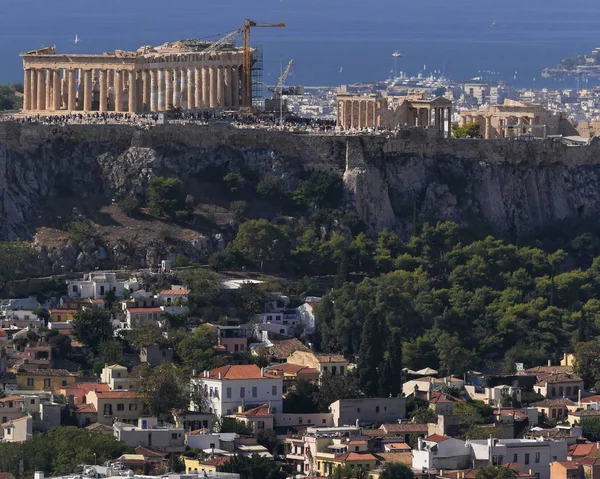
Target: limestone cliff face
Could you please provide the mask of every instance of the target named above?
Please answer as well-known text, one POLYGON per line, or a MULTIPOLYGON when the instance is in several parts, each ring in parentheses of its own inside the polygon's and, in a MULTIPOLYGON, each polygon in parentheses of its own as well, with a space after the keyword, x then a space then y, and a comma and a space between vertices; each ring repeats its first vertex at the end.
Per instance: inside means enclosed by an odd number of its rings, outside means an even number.
POLYGON ((594 141, 589 147, 566 147, 549 140, 542 142, 516 142, 436 139, 425 130, 407 130, 394 137, 377 136, 372 137, 315 136, 258 130, 238 130, 222 127, 168 125, 145 130, 127 126, 76 126, 60 127, 5 123, 0 124, 0 239, 32 238, 34 231, 32 224, 38 217, 40 203, 62 195, 70 195, 84 202, 90 194, 113 198, 124 193, 144 194, 149 178, 162 175, 177 176, 186 181, 209 166, 222 166, 235 171, 244 166, 252 167, 260 175, 272 174, 281 178, 285 187, 293 187, 303 172, 315 169, 324 170, 343 177, 347 194, 346 208, 354 209, 373 233, 386 227, 407 234, 415 218, 419 221, 453 220, 464 226, 483 226, 489 231, 515 238, 526 236, 557 221, 581 218, 584 222, 597 214, 600 203, 600 145, 594 141))

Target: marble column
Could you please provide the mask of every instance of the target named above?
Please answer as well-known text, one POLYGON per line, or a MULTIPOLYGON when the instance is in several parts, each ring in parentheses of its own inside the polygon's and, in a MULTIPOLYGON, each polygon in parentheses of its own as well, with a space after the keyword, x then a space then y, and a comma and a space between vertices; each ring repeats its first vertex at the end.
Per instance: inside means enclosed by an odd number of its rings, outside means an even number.
POLYGON ((42 111, 46 109, 45 100, 45 95, 46 91, 45 84, 45 69, 39 69, 37 72, 37 110, 42 111))
POLYGON ((68 86, 67 109, 68 111, 72 112, 76 110, 76 73, 75 69, 69 69, 68 72, 68 86))
POLYGON ((114 111, 117 112, 123 112, 123 72, 119 70, 115 70, 114 75, 114 104, 115 102, 114 111))
POLYGON ((490 116, 486 116, 485 119, 485 127, 484 138, 487 139, 491 139, 492 135, 491 128, 491 118, 490 116))
POLYGON ((26 69, 24 76, 24 92, 23 107, 23 111, 31 111, 31 97, 32 75, 32 69, 26 69))
MULTIPOLYGON (((202 67, 201 90, 201 99, 202 97, 201 106, 203 108, 210 108, 210 98, 211 82, 210 67, 202 67)), ((201 102, 198 98, 196 102, 201 102)))
POLYGON ((182 110, 188 110, 188 104, 187 73, 187 69, 182 69, 184 70, 180 70, 180 102, 182 110))
POLYGON ((137 102, 138 96, 136 71, 132 70, 128 71, 129 80, 128 103, 128 113, 135 113, 137 110, 137 102))
POLYGON ((108 97, 107 76, 107 72, 104 70, 100 70, 99 75, 99 112, 106 112, 108 105, 108 97))
POLYGON ((231 71, 232 93, 232 107, 238 109, 240 104, 240 93, 239 70, 239 66, 234 66, 231 71))
POLYGON ((169 69, 165 69, 165 86, 166 86, 165 90, 166 94, 165 105, 165 110, 169 110, 169 107, 173 105, 173 70, 169 69))
POLYGON ((452 127, 452 111, 451 107, 448 107, 447 110, 447 135, 449 139, 451 137, 452 127))
POLYGON ((60 69, 55 69, 52 74, 53 78, 53 93, 52 97, 53 101, 53 105, 52 109, 55 111, 59 111, 61 108, 62 95, 61 88, 61 73, 60 69))
POLYGON ((216 67, 217 75, 217 107, 221 107, 221 108, 225 106, 225 92, 224 71, 224 67, 216 67))
POLYGON ((177 67, 173 71, 173 88, 172 103, 175 108, 180 108, 181 104, 181 80, 180 71, 177 67))
POLYGON ((217 105, 217 100, 218 86, 217 88, 218 80, 218 74, 217 67, 210 67, 209 72, 210 81, 209 104, 209 108, 214 109, 217 105))
POLYGON ((158 106, 157 110, 162 111, 166 110, 165 103, 165 70, 161 69, 158 72, 158 106))
POLYGON ((154 112, 158 111, 158 87, 157 74, 157 70, 150 70, 149 75, 150 73, 150 111, 154 112))
POLYGON ((187 71, 187 85, 188 83, 187 92, 187 108, 191 110, 196 107, 196 103, 195 88, 196 88, 195 81, 195 77, 194 73, 196 70, 190 67, 187 71))
POLYGON ((224 75, 224 105, 227 109, 232 107, 232 95, 231 72, 231 67, 226 66, 223 67, 224 75))
POLYGON ((52 99, 53 77, 53 69, 47 69, 46 71, 45 96, 45 100, 46 110, 52 110, 52 106, 53 104, 52 99))
POLYGON ((92 70, 84 70, 83 73, 83 87, 84 91, 83 98, 84 98, 83 103, 83 110, 89 112, 92 108, 92 70))
POLYGON ((149 71, 144 69, 141 73, 142 77, 142 111, 150 111, 150 104, 151 88, 149 76, 149 71))

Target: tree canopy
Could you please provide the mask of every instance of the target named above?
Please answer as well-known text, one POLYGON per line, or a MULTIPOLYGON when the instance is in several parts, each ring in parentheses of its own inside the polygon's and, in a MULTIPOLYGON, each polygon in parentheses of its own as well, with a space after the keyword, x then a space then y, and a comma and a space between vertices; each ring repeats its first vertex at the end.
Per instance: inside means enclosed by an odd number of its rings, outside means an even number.
POLYGON ((101 343, 113 339, 113 329, 110 312, 96 308, 80 310, 75 314, 75 318, 73 322, 73 333, 77 340, 89 347, 94 353, 98 353, 101 343))

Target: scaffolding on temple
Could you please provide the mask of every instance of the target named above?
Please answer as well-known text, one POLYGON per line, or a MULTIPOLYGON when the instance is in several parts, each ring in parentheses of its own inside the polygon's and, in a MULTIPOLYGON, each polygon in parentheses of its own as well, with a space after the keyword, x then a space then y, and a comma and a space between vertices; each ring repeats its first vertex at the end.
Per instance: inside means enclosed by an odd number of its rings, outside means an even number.
POLYGON ((260 110, 263 109, 264 100, 263 89, 264 91, 263 74, 264 67, 263 50, 262 45, 256 45, 253 53, 252 64, 252 106, 260 110))

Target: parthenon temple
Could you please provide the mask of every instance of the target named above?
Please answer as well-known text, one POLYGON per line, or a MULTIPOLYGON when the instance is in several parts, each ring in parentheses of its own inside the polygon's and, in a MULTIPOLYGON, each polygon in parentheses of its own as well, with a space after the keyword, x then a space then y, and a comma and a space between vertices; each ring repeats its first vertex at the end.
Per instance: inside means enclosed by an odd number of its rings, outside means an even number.
POLYGON ((337 126, 346 130, 357 130, 380 127, 389 128, 396 128, 401 126, 418 127, 435 127, 442 137, 451 131, 452 111, 452 101, 442 97, 429 100, 423 98, 423 93, 401 96, 355 95, 340 92, 337 96, 337 126))
POLYGON ((54 114, 70 112, 128 112, 133 113, 166 111, 171 107, 187 110, 202 109, 236 109, 240 108, 241 69, 243 61, 242 49, 229 44, 209 53, 203 52, 211 43, 194 40, 183 40, 156 47, 144 46, 133 52, 118 50, 114 52, 97 55, 77 54, 56 54, 56 47, 48 47, 21 54, 24 67, 24 112, 30 112, 54 114))

